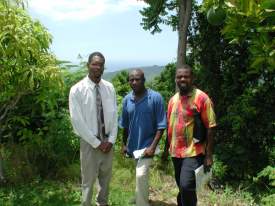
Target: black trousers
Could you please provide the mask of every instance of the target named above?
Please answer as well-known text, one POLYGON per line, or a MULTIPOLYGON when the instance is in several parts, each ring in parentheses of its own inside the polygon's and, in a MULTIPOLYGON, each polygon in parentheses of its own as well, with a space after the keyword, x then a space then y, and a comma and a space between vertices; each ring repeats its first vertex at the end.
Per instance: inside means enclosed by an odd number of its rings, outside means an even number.
POLYGON ((178 206, 196 206, 197 204, 196 186, 195 179, 195 174, 194 170, 196 169, 203 164, 204 158, 203 154, 198 156, 183 158, 172 158, 173 163, 174 167, 175 175, 176 182, 179 189, 179 192, 177 198, 177 202, 178 206))

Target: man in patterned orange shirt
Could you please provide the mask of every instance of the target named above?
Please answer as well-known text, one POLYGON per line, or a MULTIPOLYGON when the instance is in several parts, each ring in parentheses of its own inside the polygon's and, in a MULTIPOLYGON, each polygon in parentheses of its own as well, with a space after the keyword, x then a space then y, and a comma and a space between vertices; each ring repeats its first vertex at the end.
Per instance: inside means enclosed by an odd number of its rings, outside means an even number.
POLYGON ((197 200, 195 178, 194 170, 203 164, 205 168, 211 167, 213 160, 212 156, 213 148, 213 127, 216 127, 215 115, 212 102, 206 93, 194 87, 192 82, 193 78, 192 68, 188 65, 184 65, 179 68, 177 67, 175 80, 179 90, 169 101, 167 114, 168 124, 168 146, 173 163, 175 172, 175 178, 179 189, 179 193, 177 198, 178 206, 197 206, 197 200), (195 120, 194 118, 195 112, 200 113, 201 120, 206 130, 206 136, 204 141, 197 142, 193 135, 194 124, 195 120))

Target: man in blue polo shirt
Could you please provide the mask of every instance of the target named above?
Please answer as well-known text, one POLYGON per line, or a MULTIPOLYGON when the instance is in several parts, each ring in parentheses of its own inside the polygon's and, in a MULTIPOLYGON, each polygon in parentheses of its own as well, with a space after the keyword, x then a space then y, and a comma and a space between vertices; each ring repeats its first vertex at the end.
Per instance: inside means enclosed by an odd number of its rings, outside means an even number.
POLYGON ((123 100, 123 105, 121 121, 121 125, 124 129, 123 136, 123 152, 132 157, 134 151, 145 149, 140 158, 136 158, 136 191, 135 202, 137 206, 149 206, 149 186, 148 182, 149 178, 149 168, 152 162, 152 158, 154 155, 159 141, 166 127, 166 119, 163 100, 160 94, 150 89, 145 89, 145 79, 143 71, 139 69, 135 69, 129 75, 129 83, 132 89, 132 90, 123 100))

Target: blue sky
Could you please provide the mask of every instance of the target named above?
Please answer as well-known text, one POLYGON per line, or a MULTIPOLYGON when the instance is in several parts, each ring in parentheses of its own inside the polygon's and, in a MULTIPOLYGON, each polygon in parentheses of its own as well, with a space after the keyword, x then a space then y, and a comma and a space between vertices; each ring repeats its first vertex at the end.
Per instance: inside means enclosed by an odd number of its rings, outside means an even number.
POLYGON ((164 65, 175 60, 177 51, 177 33, 172 31, 170 27, 162 26, 162 33, 153 35, 148 31, 144 31, 140 25, 142 17, 138 11, 147 5, 143 1, 129 0, 32 0, 28 0, 28 9, 32 17, 39 20, 49 31, 53 37, 53 42, 50 50, 61 60, 67 60, 78 63, 78 53, 86 60, 89 54, 94 51, 100 51, 105 55, 106 61, 106 68, 110 71, 131 67, 158 65, 164 65))

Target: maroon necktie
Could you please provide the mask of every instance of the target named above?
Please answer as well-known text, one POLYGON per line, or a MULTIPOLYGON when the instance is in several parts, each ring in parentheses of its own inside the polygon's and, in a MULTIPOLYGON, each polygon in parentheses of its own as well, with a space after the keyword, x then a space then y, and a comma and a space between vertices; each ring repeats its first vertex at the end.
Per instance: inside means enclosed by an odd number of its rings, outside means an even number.
POLYGON ((97 135, 100 140, 104 140, 105 136, 105 131, 104 116, 102 102, 101 95, 99 89, 100 88, 98 84, 97 83, 95 87, 96 89, 96 101, 97 117, 98 133, 97 135))

